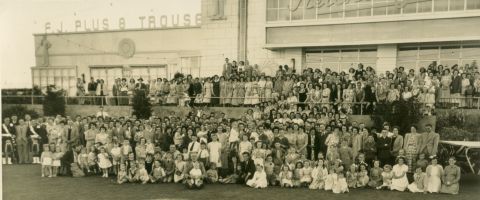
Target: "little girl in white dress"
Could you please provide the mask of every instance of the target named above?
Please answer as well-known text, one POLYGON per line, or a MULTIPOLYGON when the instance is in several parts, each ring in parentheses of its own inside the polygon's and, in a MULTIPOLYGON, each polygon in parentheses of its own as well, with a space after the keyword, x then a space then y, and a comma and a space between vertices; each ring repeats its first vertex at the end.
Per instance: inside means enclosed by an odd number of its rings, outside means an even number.
POLYGON ((251 187, 256 188, 266 188, 268 184, 267 180, 267 176, 262 165, 258 164, 256 166, 256 171, 252 179, 248 180, 246 184, 251 187))
POLYGON ((98 163, 99 167, 102 171, 103 173, 102 177, 107 178, 108 178, 108 170, 112 165, 111 161, 110 161, 107 153, 106 152, 105 148, 102 147, 100 150, 100 153, 98 155, 98 163))

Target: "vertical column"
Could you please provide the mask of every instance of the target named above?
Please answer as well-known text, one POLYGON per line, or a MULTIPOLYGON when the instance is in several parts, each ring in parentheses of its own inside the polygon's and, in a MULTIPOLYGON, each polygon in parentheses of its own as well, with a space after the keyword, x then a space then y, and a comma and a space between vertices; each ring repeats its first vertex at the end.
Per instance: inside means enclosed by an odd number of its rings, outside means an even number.
POLYGON ((243 61, 247 60, 247 32, 248 22, 247 24, 248 18, 248 0, 239 0, 239 4, 238 8, 239 10, 238 15, 239 19, 238 28, 238 59, 239 61, 243 61))
POLYGON ((377 56, 376 69, 377 73, 384 73, 387 71, 391 71, 396 67, 397 57, 397 44, 386 44, 382 45, 378 45, 377 52, 377 56))

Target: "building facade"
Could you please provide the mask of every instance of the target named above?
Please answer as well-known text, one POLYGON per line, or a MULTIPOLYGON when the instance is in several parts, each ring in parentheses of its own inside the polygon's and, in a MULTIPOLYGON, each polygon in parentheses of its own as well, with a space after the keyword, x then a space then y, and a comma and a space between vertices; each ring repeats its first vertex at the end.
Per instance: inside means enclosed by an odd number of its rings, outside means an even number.
POLYGON ((258 64, 261 71, 268 75, 273 75, 279 65, 295 66, 298 72, 306 68, 329 68, 335 71, 343 71, 362 63, 366 66, 371 66, 379 72, 390 70, 397 66, 403 66, 407 69, 417 69, 428 66, 433 60, 442 65, 451 66, 455 64, 464 65, 480 59, 480 0, 201 0, 201 14, 193 18, 198 22, 196 26, 107 31, 94 31, 67 33, 35 34, 37 66, 32 67, 33 84, 42 87, 53 84, 67 90, 70 95, 75 95, 76 80, 83 76, 88 81, 89 77, 105 80, 109 87, 117 77, 152 79, 157 78, 171 78, 177 72, 203 77, 221 73, 225 57, 231 60, 246 60, 251 65, 258 64))

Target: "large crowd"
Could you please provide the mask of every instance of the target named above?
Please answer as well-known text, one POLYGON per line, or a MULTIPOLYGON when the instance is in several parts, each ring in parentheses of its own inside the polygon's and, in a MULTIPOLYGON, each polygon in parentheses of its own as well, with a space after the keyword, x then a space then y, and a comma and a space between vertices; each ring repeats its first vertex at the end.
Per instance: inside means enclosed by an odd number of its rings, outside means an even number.
POLYGON ((398 128, 385 123, 381 131, 366 127, 365 124, 351 120, 345 113, 327 113, 319 109, 309 109, 293 111, 289 114, 281 114, 282 107, 272 106, 252 108, 237 118, 229 118, 223 113, 210 113, 194 107, 186 117, 173 112, 161 117, 154 115, 148 119, 139 119, 135 116, 110 117, 102 108, 96 115, 68 117, 58 116, 33 119, 28 115, 4 117, 2 125, 3 164, 33 163, 42 165, 41 177, 55 177, 59 175, 71 175, 75 177, 92 176, 112 177, 118 184, 135 183, 147 184, 166 183, 184 184, 189 188, 200 188, 209 184, 243 184, 255 188, 277 187, 300 188, 305 187, 314 190, 324 190, 343 194, 354 188, 365 188, 430 193, 440 193, 458 194, 461 171, 453 157, 448 160, 448 164, 438 162, 436 158, 440 136, 427 124, 424 132, 418 132, 414 125, 408 133, 400 133, 398 128))
MULTIPOLYGON (((134 93, 138 90, 143 90, 153 104, 187 106, 201 105, 216 106, 252 106, 264 103, 284 102, 307 105, 318 105, 329 108, 344 108, 346 112, 360 114, 360 110, 364 108, 368 112, 374 109, 377 103, 391 103, 412 100, 422 105, 421 112, 430 114, 436 105, 448 104, 452 107, 473 107, 480 102, 472 97, 480 97, 480 74, 476 63, 469 64, 448 66, 438 65, 434 62, 427 67, 422 67, 417 73, 414 69, 406 70, 401 66, 384 73, 376 73, 372 66, 365 67, 360 63, 356 69, 352 68, 347 71, 336 72, 328 68, 320 69, 307 68, 300 73, 286 65, 279 67, 274 76, 268 76, 259 69, 257 65, 252 66, 246 65, 241 61, 238 66, 235 61, 231 62, 226 58, 222 74, 204 78, 194 78, 190 75, 176 77, 171 80, 164 78, 159 78, 144 82, 143 78, 133 79, 117 78, 110 91, 102 79, 95 80, 93 76, 88 83, 79 78, 77 85, 77 97, 97 97, 96 102, 93 98, 90 104, 125 105, 131 104, 134 93)), ((86 103, 85 99, 81 98, 80 104, 86 103)))

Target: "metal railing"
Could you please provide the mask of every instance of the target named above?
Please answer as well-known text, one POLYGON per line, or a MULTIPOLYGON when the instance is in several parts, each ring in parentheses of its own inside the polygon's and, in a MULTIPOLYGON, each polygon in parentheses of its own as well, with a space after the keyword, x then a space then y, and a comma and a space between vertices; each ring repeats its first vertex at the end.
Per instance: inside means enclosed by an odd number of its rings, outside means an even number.
MULTIPOLYGON (((132 104, 133 96, 64 96, 66 105, 77 105, 120 106, 127 106, 132 104)), ((274 98, 242 97, 209 97, 210 101, 207 103, 196 103, 194 97, 189 97, 188 100, 194 101, 190 105, 225 107, 246 107, 265 102, 272 102, 274 98), (255 104, 249 104, 250 100, 253 100, 255 104)), ((450 109, 454 108, 475 109, 480 109, 480 97, 459 97, 457 98, 438 98, 434 106, 438 108, 450 109)), ((34 105, 43 104, 46 97, 42 95, 2 95, 2 104, 29 104, 34 105)), ((370 104, 367 102, 298 102, 294 105, 320 105, 320 107, 341 106, 347 105, 359 109, 361 114, 370 104)), ((158 97, 160 96, 146 96, 153 105, 172 106, 178 106, 179 102, 179 99, 187 100, 186 97, 174 96, 158 97), (174 98, 170 100, 167 98, 174 98)), ((383 104, 379 102, 374 103, 377 105, 383 104)), ((428 105, 424 103, 417 103, 420 104, 428 105)))

